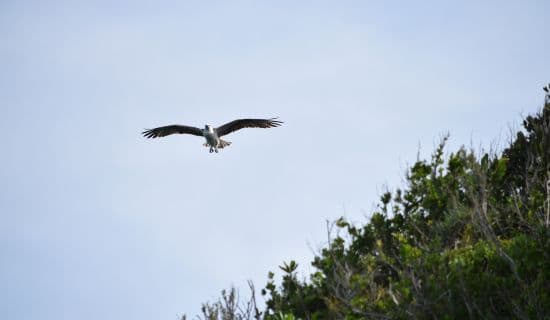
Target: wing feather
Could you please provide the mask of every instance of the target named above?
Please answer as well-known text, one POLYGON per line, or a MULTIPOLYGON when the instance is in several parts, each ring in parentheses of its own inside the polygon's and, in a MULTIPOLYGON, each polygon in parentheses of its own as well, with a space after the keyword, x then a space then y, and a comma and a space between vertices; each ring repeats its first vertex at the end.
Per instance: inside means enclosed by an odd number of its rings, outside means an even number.
POLYGON ((283 122, 276 119, 275 117, 270 119, 240 119, 232 121, 221 126, 215 129, 219 137, 223 136, 238 130, 245 128, 269 128, 276 127, 280 126, 283 122))
POLYGON ((203 136, 202 130, 198 128, 190 126, 176 125, 168 125, 170 126, 165 126, 152 129, 148 129, 142 132, 143 136, 147 138, 155 138, 167 136, 173 134, 189 134, 197 136, 203 136))

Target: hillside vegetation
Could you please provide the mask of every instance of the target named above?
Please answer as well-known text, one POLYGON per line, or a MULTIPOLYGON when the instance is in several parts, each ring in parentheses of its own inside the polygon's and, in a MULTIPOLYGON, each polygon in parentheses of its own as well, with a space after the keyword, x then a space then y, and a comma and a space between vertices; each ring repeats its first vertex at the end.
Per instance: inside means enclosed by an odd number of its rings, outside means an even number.
POLYGON ((550 319, 550 99, 547 95, 545 105, 539 113, 526 117, 521 130, 511 137, 509 145, 500 153, 481 153, 463 148, 450 152, 445 151, 445 137, 430 159, 417 161, 408 170, 403 188, 383 194, 377 209, 365 225, 354 225, 342 217, 331 225, 331 242, 311 261, 316 271, 305 281, 296 275, 297 264, 291 261, 279 267, 283 273, 281 283, 276 283, 273 273, 269 273, 267 286, 260 292, 266 299, 266 310, 257 310, 254 294, 249 301, 239 302, 235 288, 224 292, 218 302, 204 304, 202 318, 211 320, 220 319, 472 319, 550 319))

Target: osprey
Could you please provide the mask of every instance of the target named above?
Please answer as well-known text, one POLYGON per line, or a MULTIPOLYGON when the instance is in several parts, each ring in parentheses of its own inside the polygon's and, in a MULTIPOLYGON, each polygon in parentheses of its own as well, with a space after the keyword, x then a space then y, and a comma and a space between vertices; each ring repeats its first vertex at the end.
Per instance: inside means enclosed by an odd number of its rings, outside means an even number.
POLYGON ((210 153, 214 152, 218 153, 218 149, 222 149, 230 145, 231 142, 220 139, 221 137, 243 128, 268 128, 280 126, 283 122, 276 119, 274 118, 269 119, 240 119, 232 121, 216 128, 206 124, 203 130, 196 127, 180 125, 172 125, 160 127, 153 129, 147 129, 141 133, 147 138, 153 138, 162 137, 173 134, 189 134, 197 136, 203 136, 206 140, 205 147, 210 147, 210 153))

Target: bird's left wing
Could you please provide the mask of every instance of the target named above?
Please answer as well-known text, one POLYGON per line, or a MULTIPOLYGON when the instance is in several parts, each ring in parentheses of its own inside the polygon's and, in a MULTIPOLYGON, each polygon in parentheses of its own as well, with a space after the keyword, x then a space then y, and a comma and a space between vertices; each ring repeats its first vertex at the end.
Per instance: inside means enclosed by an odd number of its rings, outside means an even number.
POLYGON ((219 137, 223 136, 243 128, 269 128, 276 127, 280 126, 283 122, 276 119, 275 117, 270 119, 240 119, 232 121, 221 126, 215 129, 219 137))
POLYGON ((203 136, 202 130, 198 128, 190 126, 176 125, 165 126, 146 130, 141 133, 147 138, 153 138, 162 137, 173 134, 189 134, 199 136, 203 136))

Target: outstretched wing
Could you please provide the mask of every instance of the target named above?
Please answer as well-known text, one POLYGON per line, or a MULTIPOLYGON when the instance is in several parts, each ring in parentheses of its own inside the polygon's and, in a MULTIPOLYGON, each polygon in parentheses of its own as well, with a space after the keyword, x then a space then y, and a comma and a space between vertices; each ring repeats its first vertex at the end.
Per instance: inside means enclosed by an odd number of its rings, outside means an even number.
POLYGON ((280 126, 283 122, 276 119, 275 117, 270 119, 240 119, 232 121, 221 126, 215 129, 219 137, 223 136, 243 128, 269 128, 276 127, 280 126))
POLYGON ((190 126, 176 125, 165 126, 146 130, 141 133, 147 138, 155 138, 162 137, 173 134, 189 134, 199 136, 203 136, 202 130, 198 128, 190 126))

